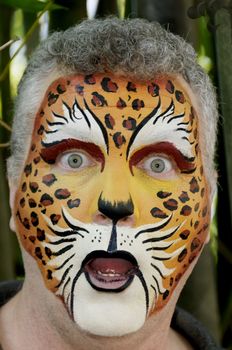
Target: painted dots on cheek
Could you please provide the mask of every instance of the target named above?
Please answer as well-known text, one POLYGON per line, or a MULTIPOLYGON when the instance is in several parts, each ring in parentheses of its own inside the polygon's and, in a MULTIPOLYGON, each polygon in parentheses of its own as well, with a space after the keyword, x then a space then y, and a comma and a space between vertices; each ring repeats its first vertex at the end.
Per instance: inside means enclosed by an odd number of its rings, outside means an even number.
POLYGON ((139 99, 136 99, 132 101, 132 108, 137 111, 138 111, 145 106, 144 101, 139 99))
POLYGON ((175 90, 173 83, 169 80, 168 80, 165 88, 166 88, 167 91, 171 94, 173 94, 175 90))
POLYGON ((191 251, 192 252, 199 248, 199 246, 200 248, 202 244, 200 240, 196 237, 195 237, 191 243, 191 249, 190 247, 191 251))
POLYGON ((59 94, 54 94, 54 93, 50 91, 48 94, 48 106, 50 106, 54 104, 58 100, 59 96, 59 94))
POLYGON ((64 199, 68 198, 71 194, 68 189, 57 189, 54 194, 56 198, 61 200, 64 199))
POLYGON ((178 262, 182 262, 185 258, 187 255, 187 248, 184 248, 180 254, 179 254, 178 258, 178 262))
POLYGON ((161 191, 157 192, 157 197, 161 199, 164 199, 172 195, 172 193, 170 192, 161 191))
POLYGON ((49 187, 54 184, 55 181, 57 181, 57 179, 55 175, 53 174, 48 174, 44 176, 43 175, 42 181, 45 185, 49 187))
POLYGON ((27 188, 27 185, 25 181, 22 185, 21 190, 22 188, 22 192, 26 192, 27 188))
POLYGON ((190 190, 192 193, 196 193, 199 192, 199 186, 198 182, 195 177, 193 177, 190 182, 189 185, 190 183, 190 190))
POLYGON ((182 191, 181 195, 178 197, 181 202, 184 203, 188 201, 189 201, 189 197, 187 192, 183 191, 182 191))
POLYGON ((91 100, 92 104, 95 106, 101 107, 106 106, 108 106, 108 104, 104 97, 97 92, 93 92, 92 95, 93 96, 91 100))
POLYGON ((32 212, 31 215, 31 223, 34 227, 38 226, 39 222, 39 220, 38 216, 36 212, 32 212))
POLYGON ((116 132, 113 136, 113 140, 115 144, 116 147, 119 148, 124 144, 126 143, 126 139, 125 139, 124 135, 121 134, 121 132, 116 132))
POLYGON ((137 90, 136 85, 134 83, 130 82, 128 82, 127 87, 126 87, 129 92, 131 91, 136 92, 137 90))
POLYGON ((37 134, 41 136, 42 135, 43 135, 44 130, 44 126, 42 125, 41 124, 37 131, 37 134))
POLYGON ((45 239, 45 231, 43 229, 37 228, 37 239, 40 241, 44 241, 45 239))
POLYGON ((71 199, 67 201, 67 204, 70 209, 76 208, 79 207, 80 203, 80 199, 78 198, 76 199, 71 199))
POLYGON ((61 215, 57 214, 51 214, 50 216, 51 222, 54 224, 52 225, 56 225, 59 221, 61 217, 61 215))
POLYGON ((163 203, 164 207, 169 210, 172 211, 177 210, 178 206, 178 202, 174 199, 169 199, 163 203))
POLYGON ((135 130, 136 126, 136 120, 134 118, 130 117, 127 118, 129 119, 124 120, 122 124, 124 128, 128 130, 133 130, 131 131, 135 130))
POLYGON ((113 129, 115 125, 115 121, 113 117, 109 114, 109 113, 105 115, 105 123, 106 127, 112 130, 113 130, 113 129))
POLYGON ((29 187, 32 193, 36 193, 39 187, 38 183, 36 182, 30 182, 29 185, 29 187))
POLYGON ((32 171, 32 164, 27 164, 24 169, 24 172, 27 178, 31 173, 32 171))
POLYGON ((159 94, 159 86, 157 84, 153 83, 151 83, 150 85, 149 83, 147 90, 148 88, 148 93, 153 97, 157 97, 159 94))
POLYGON ((126 107, 127 106, 125 101, 121 98, 119 98, 119 101, 118 99, 116 106, 118 107, 116 108, 122 109, 126 107))
POLYGON ((42 195, 40 201, 40 202, 43 206, 47 206, 52 205, 54 201, 53 198, 48 194, 46 193, 42 195))
POLYGON ((182 231, 179 235, 182 240, 187 240, 190 234, 190 230, 186 229, 187 230, 182 231))
POLYGON ((158 218, 167 218, 168 216, 165 212, 160 209, 160 208, 155 207, 153 208, 152 208, 150 212, 153 217, 158 218))
POLYGON ((183 206, 180 212, 181 215, 185 216, 189 216, 192 212, 192 208, 190 206, 186 205, 184 206, 183 206))
POLYGON ((35 208, 37 205, 34 199, 33 198, 29 198, 28 203, 30 208, 35 208))

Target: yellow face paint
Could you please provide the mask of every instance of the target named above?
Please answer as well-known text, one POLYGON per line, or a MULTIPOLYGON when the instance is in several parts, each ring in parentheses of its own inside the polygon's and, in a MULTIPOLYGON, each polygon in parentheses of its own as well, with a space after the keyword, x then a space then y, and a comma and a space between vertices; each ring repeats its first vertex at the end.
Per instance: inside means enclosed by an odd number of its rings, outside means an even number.
POLYGON ((144 83, 122 79, 111 75, 79 76, 62 77, 51 84, 36 116, 31 146, 16 196, 14 213, 20 238, 24 247, 36 260, 43 276, 47 288, 62 299, 70 315, 79 326, 92 333, 109 336, 130 333, 140 328, 147 318, 164 306, 168 301, 181 276, 199 253, 207 236, 209 221, 208 194, 198 142, 198 123, 196 114, 186 91, 176 79, 169 77, 144 83), (111 325, 106 321, 110 309, 111 325), (126 322, 122 326, 122 314, 126 322))

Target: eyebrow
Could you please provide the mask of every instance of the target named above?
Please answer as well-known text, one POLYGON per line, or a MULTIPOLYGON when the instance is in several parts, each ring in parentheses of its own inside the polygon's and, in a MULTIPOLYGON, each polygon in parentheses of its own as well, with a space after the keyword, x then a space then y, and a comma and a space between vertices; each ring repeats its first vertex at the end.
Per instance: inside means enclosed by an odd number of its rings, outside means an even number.
POLYGON ((133 169, 132 167, 137 165, 141 160, 147 157, 152 154, 162 154, 166 155, 170 157, 174 160, 181 172, 182 173, 190 174, 194 172, 196 170, 195 157, 187 157, 171 143, 169 142, 160 142, 155 144, 146 146, 134 153, 130 159, 129 162, 130 169, 133 175, 133 169))
POLYGON ((60 141, 56 141, 51 143, 45 143, 42 141, 41 143, 43 147, 40 152, 41 157, 45 162, 49 164, 53 164, 55 163, 58 156, 62 153, 68 150, 79 149, 77 150, 82 150, 86 152, 97 161, 101 163, 101 171, 105 170, 104 169, 105 163, 105 158, 103 153, 101 149, 95 144, 88 142, 81 141, 76 139, 68 138, 70 139, 64 139, 60 141))

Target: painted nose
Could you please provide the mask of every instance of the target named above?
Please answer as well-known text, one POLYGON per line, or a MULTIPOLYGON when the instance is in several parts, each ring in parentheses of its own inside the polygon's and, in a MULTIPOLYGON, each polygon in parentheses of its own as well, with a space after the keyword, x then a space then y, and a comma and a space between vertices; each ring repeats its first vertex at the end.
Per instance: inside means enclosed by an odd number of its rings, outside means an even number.
POLYGON ((102 198, 102 194, 99 198, 98 203, 98 212, 101 217, 106 219, 110 219, 113 223, 121 222, 126 223, 132 223, 133 219, 134 210, 134 206, 132 201, 131 198, 126 201, 111 202, 107 200, 102 198))

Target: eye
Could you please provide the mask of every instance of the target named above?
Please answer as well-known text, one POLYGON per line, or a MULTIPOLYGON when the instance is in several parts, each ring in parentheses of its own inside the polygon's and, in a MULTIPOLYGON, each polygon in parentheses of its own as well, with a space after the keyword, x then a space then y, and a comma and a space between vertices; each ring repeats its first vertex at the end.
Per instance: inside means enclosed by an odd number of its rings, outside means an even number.
POLYGON ((72 152, 67 152, 60 155, 57 160, 56 163, 59 167, 69 170, 81 170, 85 168, 93 166, 95 163, 91 156, 86 154, 79 151, 70 151, 72 152))
POLYGON ((147 172, 150 176, 159 177, 170 177, 174 175, 175 171, 174 166, 172 161, 164 156, 153 155, 153 156, 148 157, 139 162, 137 166, 147 172))

